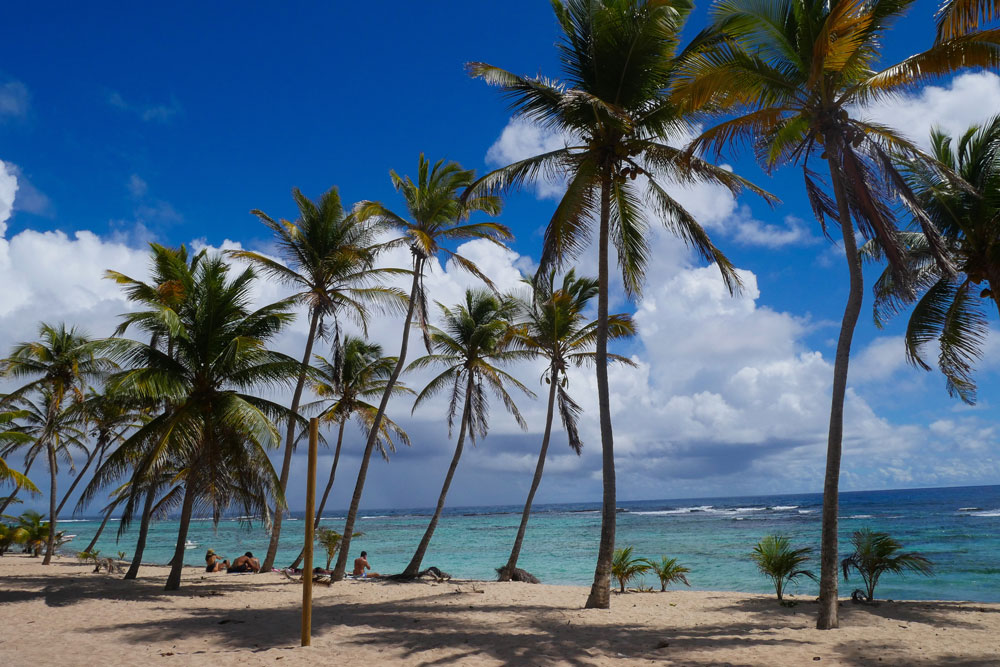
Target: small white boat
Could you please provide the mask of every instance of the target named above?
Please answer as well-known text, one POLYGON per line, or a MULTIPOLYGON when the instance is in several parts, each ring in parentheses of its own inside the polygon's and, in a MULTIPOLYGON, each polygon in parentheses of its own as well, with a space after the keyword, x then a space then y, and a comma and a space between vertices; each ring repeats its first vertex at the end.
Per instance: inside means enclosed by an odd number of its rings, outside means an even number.
POLYGON ((194 542, 190 540, 186 540, 185 543, 185 549, 191 549, 199 547, 198 543, 194 542))

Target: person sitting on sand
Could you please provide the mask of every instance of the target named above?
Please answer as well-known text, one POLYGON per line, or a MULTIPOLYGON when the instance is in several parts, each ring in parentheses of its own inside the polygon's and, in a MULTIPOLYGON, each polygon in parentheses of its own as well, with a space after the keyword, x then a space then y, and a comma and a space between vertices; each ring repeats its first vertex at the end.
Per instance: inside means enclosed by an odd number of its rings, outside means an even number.
POLYGON ((354 564, 354 569, 352 573, 354 576, 365 577, 380 577, 380 574, 372 571, 366 573, 366 570, 371 570, 371 567, 367 559, 367 551, 362 551, 359 558, 355 559, 354 564))
POLYGON ((260 569, 260 564, 258 560, 254 558, 252 552, 247 551, 244 555, 239 557, 233 561, 228 570, 229 573, 257 573, 260 569))
POLYGON ((205 556, 206 564, 206 573, 219 572, 229 569, 230 565, 229 560, 224 560, 215 553, 213 549, 208 549, 205 556))

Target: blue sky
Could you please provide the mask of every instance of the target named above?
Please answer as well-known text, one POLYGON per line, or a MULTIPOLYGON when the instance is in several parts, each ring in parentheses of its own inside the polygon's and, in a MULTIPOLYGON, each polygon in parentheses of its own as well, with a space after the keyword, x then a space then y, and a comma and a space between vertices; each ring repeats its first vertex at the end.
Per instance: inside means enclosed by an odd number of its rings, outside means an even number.
MULTIPOLYGON (((11 261, 35 269, 6 275, 11 291, 0 297, 1 344, 30 337, 35 321, 66 319, 105 335, 123 306, 98 279, 104 268, 141 267, 145 241, 219 246, 228 241, 267 250, 268 239, 249 209, 292 218, 291 187, 313 196, 336 184, 346 202, 375 198, 399 208, 387 171, 414 172, 419 152, 481 170, 497 165, 495 156, 513 155, 525 129, 513 125, 497 91, 464 75, 463 63, 478 59, 522 73, 558 77, 557 26, 546 1, 498 3, 305 3, 135 4, 111 8, 74 3, 20 4, 5 9, 7 32, 0 42, 0 158, 19 185, 2 235, 11 261)), ((710 217, 709 230, 736 265, 753 274, 759 295, 731 304, 705 287, 715 279, 668 239, 663 240, 639 318, 653 333, 625 349, 648 363, 639 395, 655 401, 643 418, 650 423, 630 435, 628 405, 622 406, 624 476, 634 470, 636 498, 818 490, 821 420, 830 389, 801 379, 826 377, 846 293, 845 263, 813 222, 795 167, 766 176, 748 155, 726 155, 723 161, 779 196, 785 202, 775 210, 746 197, 735 203, 713 192, 693 195, 710 217), (752 374, 776 378, 788 367, 788 404, 801 400, 802 431, 777 432, 771 424, 748 426, 756 410, 730 392, 752 374), (727 312, 723 319, 656 319, 675 311, 686 317, 706 304, 727 312), (689 301, 669 301, 687 284, 689 301), (664 405, 684 406, 684 426, 673 411, 664 405)), ((856 443, 845 458, 847 489, 1000 482, 994 412, 999 386, 990 359, 983 362, 979 407, 968 410, 946 396, 941 377, 905 368, 898 339, 904 320, 876 331, 867 305, 855 341, 852 389, 858 399, 856 443)), ((453 494, 457 504, 520 501, 528 474, 523 471, 542 427, 536 424, 525 436, 501 427, 475 451, 453 494)), ((960 85, 948 81, 880 111, 922 139, 931 120, 971 122, 995 112, 1000 78, 982 73, 960 85)), ((371 481, 370 505, 428 505, 438 484, 438 464, 450 446, 437 423, 415 420, 412 432, 435 443, 422 449, 419 441, 371 481)), ((527 267, 539 255, 540 233, 556 200, 530 188, 509 198, 501 219, 517 233, 509 266, 527 267)), ((596 499, 597 439, 587 455, 579 461, 557 459, 540 500, 596 499)), ((919 2, 884 46, 887 63, 931 43, 933 2, 919 2)), ((702 26, 708 3, 699 3, 687 33, 702 26)), ((397 322, 378 325, 390 350, 397 322)), ((349 493, 345 482, 335 493, 335 505, 349 493)), ((593 261, 585 254, 580 267, 592 271, 593 261)), ((341 480, 352 477, 349 456, 341 480)), ((781 422, 779 412, 760 419, 781 422)), ((295 336, 283 343, 294 353, 295 336)))

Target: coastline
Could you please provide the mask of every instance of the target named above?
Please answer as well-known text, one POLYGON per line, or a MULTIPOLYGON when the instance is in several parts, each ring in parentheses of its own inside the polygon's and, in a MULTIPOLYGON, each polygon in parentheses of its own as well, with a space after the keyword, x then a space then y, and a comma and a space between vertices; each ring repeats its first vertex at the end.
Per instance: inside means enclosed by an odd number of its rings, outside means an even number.
POLYGON ((563 664, 590 665, 642 663, 788 665, 819 664, 994 664, 1000 649, 1000 604, 945 601, 894 601, 874 607, 843 601, 839 631, 814 630, 816 604, 811 597, 792 598, 796 606, 780 607, 773 595, 683 590, 613 595, 611 611, 582 609, 587 587, 467 581, 403 584, 373 581, 350 581, 314 588, 313 647, 299 648, 301 587, 278 574, 252 575, 207 574, 200 567, 186 567, 180 592, 163 593, 167 567, 144 566, 135 582, 92 572, 92 567, 63 556, 46 568, 33 558, 11 553, 0 558, 0 663, 52 665, 215 664, 318 664, 333 660, 355 664, 563 664))

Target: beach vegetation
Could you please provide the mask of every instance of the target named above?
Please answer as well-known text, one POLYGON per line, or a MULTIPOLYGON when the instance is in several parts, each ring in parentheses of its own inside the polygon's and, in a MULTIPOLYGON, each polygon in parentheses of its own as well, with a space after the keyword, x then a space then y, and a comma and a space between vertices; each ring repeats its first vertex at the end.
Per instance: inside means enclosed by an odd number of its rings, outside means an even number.
POLYGON ((690 584, 686 575, 690 573, 690 569, 684 566, 680 565, 677 558, 669 558, 665 555, 658 561, 649 559, 650 570, 656 575, 659 580, 661 587, 661 592, 665 592, 668 585, 672 583, 682 583, 690 588, 690 584))
POLYGON ((27 533, 21 526, 12 524, 0 523, 0 556, 3 556, 6 552, 10 550, 13 545, 24 543, 27 537, 27 533))
POLYGON ((682 48, 679 37, 693 6, 689 0, 562 0, 551 3, 562 32, 557 48, 563 65, 564 81, 522 76, 496 66, 474 61, 467 66, 470 75, 500 88, 516 117, 560 132, 565 146, 512 163, 488 174, 475 183, 469 192, 499 194, 541 177, 566 178, 566 190, 547 225, 537 273, 544 276, 574 258, 596 235, 598 263, 597 323, 594 334, 596 376, 603 472, 602 525, 594 581, 586 603, 587 608, 609 608, 616 515, 614 452, 608 373, 610 254, 613 245, 627 296, 639 297, 650 254, 650 218, 658 220, 719 270, 728 289, 734 292, 741 286, 736 270, 689 211, 660 183, 661 178, 688 183, 707 182, 738 192, 747 189, 771 197, 731 171, 671 146, 669 142, 693 130, 695 109, 674 99, 674 90, 684 77, 684 63, 708 44, 701 34, 682 48))
MULTIPOLYGON (((515 575, 534 497, 540 483, 548 450, 556 405, 571 450, 580 455, 583 445, 577 428, 582 409, 569 394, 567 370, 571 366, 593 365, 596 358, 594 347, 598 322, 585 319, 584 312, 591 299, 597 294, 598 284, 596 279, 577 276, 574 270, 569 270, 563 277, 561 284, 556 283, 554 271, 546 275, 537 275, 532 281, 525 281, 531 290, 530 297, 518 298, 519 316, 517 325, 512 329, 513 344, 545 360, 547 365, 541 379, 548 387, 546 420, 535 470, 507 564, 498 569, 499 581, 508 581, 515 575)), ((619 313, 609 316, 608 335, 610 340, 622 340, 635 334, 634 320, 627 314, 619 313)), ((636 365, 629 358, 609 353, 608 360, 631 366, 636 365)))
POLYGON ((421 153, 418 160, 417 180, 389 171, 393 186, 404 198, 407 214, 398 214, 378 201, 363 201, 356 206, 354 214, 363 220, 372 220, 400 235, 391 244, 408 246, 411 256, 411 283, 397 361, 387 381, 372 423, 361 460, 357 479, 345 523, 345 544, 337 561, 332 580, 341 580, 346 571, 350 542, 362 496, 371 456, 377 445, 386 409, 406 360, 412 323, 416 322, 422 333, 427 351, 432 350, 428 325, 428 293, 423 280, 429 264, 439 257, 449 260, 460 269, 470 273, 492 287, 492 282, 473 261, 447 247, 452 243, 480 239, 502 246, 514 237, 506 226, 492 221, 469 222, 472 213, 484 213, 491 216, 498 215, 503 205, 499 197, 489 195, 460 197, 475 178, 475 172, 463 169, 458 163, 440 160, 433 164, 421 153))
MULTIPOLYGON (((316 543, 323 547, 327 557, 325 569, 329 571, 332 561, 336 556, 343 540, 342 534, 330 528, 319 528, 315 534, 315 539, 316 543)), ((355 532, 353 537, 359 537, 365 534, 362 532, 355 532)))
POLYGON ((918 553, 902 551, 902 544, 886 533, 865 528, 853 533, 851 540, 855 552, 841 561, 844 579, 848 580, 849 572, 854 569, 861 577, 865 585, 865 596, 868 602, 875 601, 875 589, 882 575, 889 573, 901 575, 907 572, 912 572, 926 576, 933 575, 932 561, 918 553))
POLYGON ((793 548, 789 538, 779 535, 769 535, 760 540, 754 548, 751 557, 760 572, 772 580, 778 600, 782 601, 788 586, 800 577, 805 577, 816 581, 816 575, 810 570, 803 567, 811 560, 813 551, 811 547, 793 548))
POLYGON ((861 108, 920 83, 973 66, 992 68, 1000 64, 1000 31, 987 30, 937 42, 928 50, 886 67, 881 61, 881 43, 914 0, 863 2, 856 0, 723 0, 712 5, 711 22, 716 34, 709 49, 686 63, 687 83, 676 92, 691 106, 716 105, 737 115, 705 130, 687 149, 692 156, 707 150, 718 156, 722 149, 749 143, 768 172, 785 163, 802 166, 806 193, 820 226, 826 232, 828 221, 840 228, 849 277, 849 290, 835 353, 822 518, 818 629, 837 628, 838 580, 837 514, 843 431, 843 410, 851 345, 863 299, 863 278, 855 226, 865 239, 876 239, 898 282, 911 283, 896 223, 896 211, 909 211, 927 237, 933 258, 945 274, 955 273, 937 230, 898 170, 899 161, 937 171, 944 178, 958 178, 895 129, 866 119, 861 108), (812 159, 826 165, 829 189, 824 189, 812 159))
POLYGON ((511 322, 517 311, 516 301, 512 297, 495 294, 489 291, 471 289, 466 292, 464 302, 452 307, 438 303, 442 323, 440 328, 428 324, 432 353, 412 361, 408 370, 445 366, 443 370, 430 381, 417 396, 413 407, 414 411, 427 400, 441 393, 446 393, 448 400, 447 424, 451 436, 457 416, 461 419, 454 453, 443 483, 435 509, 427 528, 412 558, 402 574, 407 577, 416 577, 421 570, 421 564, 442 513, 449 488, 462 455, 466 438, 474 444, 486 437, 488 430, 489 402, 487 390, 495 396, 523 430, 528 427, 508 390, 512 388, 533 399, 533 392, 500 367, 514 362, 533 358, 529 351, 515 349, 511 344, 511 322))
POLYGON ((621 593, 625 593, 627 585, 640 576, 650 571, 653 567, 652 563, 646 559, 633 556, 633 546, 615 549, 612 564, 612 576, 619 584, 621 593))
POLYGON ((22 544, 26 553, 30 553, 34 557, 38 557, 43 547, 47 544, 50 531, 50 522, 45 520, 45 515, 33 510, 27 510, 18 517, 17 529, 19 538, 17 543, 22 544))
MULTIPOLYGON (((261 253, 245 250, 227 250, 227 256, 248 262, 261 273, 277 283, 295 290, 294 302, 307 307, 309 324, 300 369, 295 382, 285 434, 283 458, 279 476, 282 492, 286 491, 292 455, 296 442, 296 424, 299 419, 299 407, 315 342, 319 339, 331 339, 337 364, 341 361, 340 319, 346 319, 366 331, 371 308, 383 311, 405 307, 406 295, 399 290, 381 285, 382 279, 405 270, 375 266, 375 259, 386 246, 377 241, 378 229, 370 222, 347 213, 342 204, 337 188, 333 187, 314 202, 295 188, 291 191, 300 215, 295 221, 276 220, 259 209, 252 211, 272 233, 282 262, 261 253)), ((264 572, 272 569, 280 538, 283 514, 275 505, 268 549, 261 566, 264 572)))

